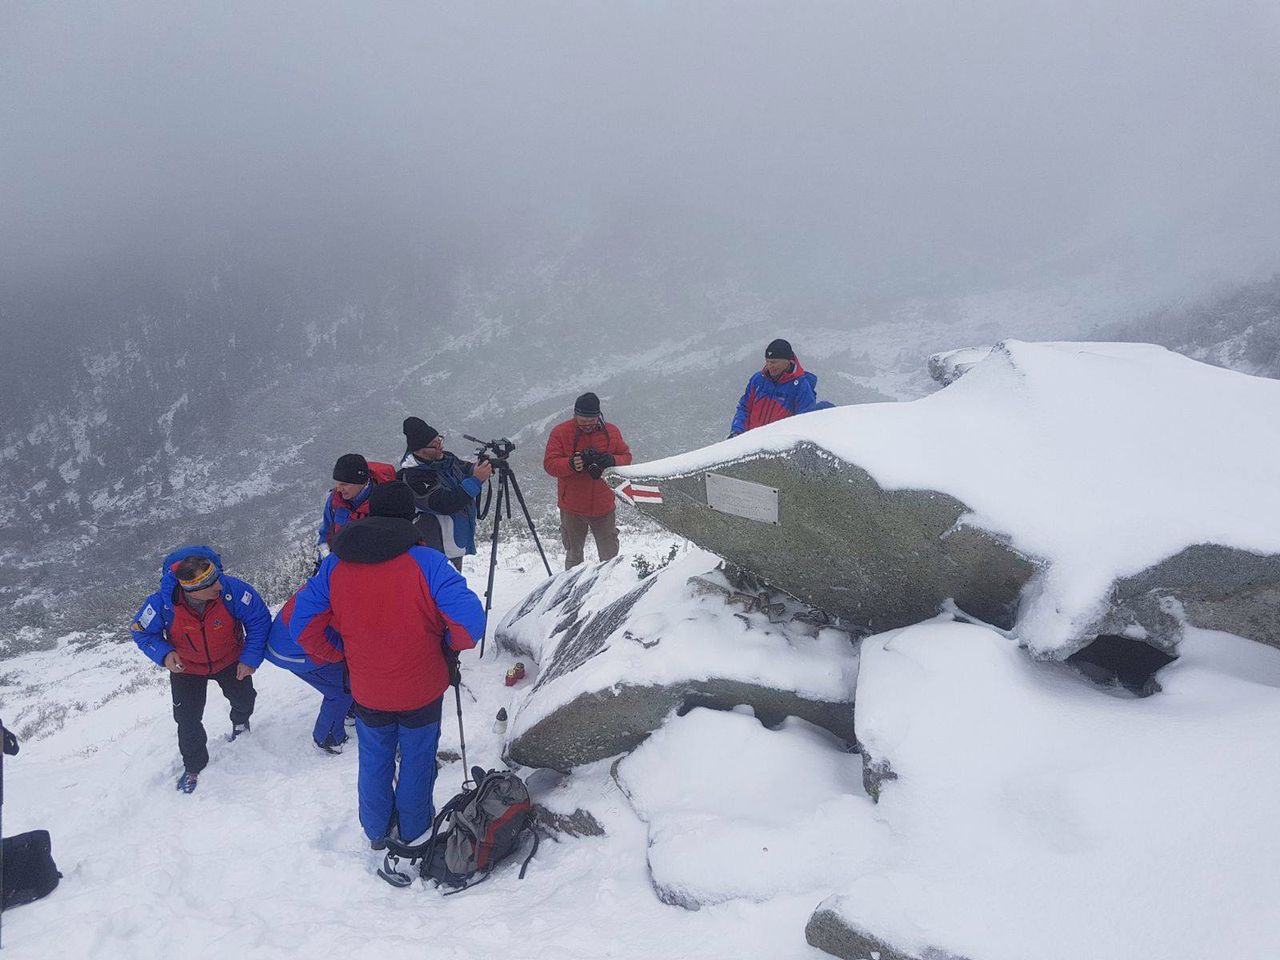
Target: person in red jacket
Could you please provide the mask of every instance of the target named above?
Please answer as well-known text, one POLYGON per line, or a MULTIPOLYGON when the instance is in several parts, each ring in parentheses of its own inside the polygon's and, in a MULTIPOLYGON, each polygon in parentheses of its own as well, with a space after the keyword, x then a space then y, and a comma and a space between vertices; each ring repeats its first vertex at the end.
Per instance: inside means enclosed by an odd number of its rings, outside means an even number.
POLYGON ((376 486, 370 496, 369 516, 346 525, 333 540, 332 552, 296 596, 288 635, 318 665, 346 660, 355 707, 358 747, 358 817, 374 849, 383 849, 389 837, 411 844, 433 825, 433 794, 443 695, 456 677, 450 661, 486 634, 483 605, 442 553, 422 545, 411 519, 415 513, 414 493, 405 483, 398 481, 376 486), (341 637, 343 650, 335 648, 329 626, 341 637))
POLYGON ((557 425, 549 435, 544 458, 544 470, 557 480, 562 539, 566 554, 566 570, 583 562, 586 537, 589 530, 595 541, 600 562, 611 559, 619 552, 615 499, 609 485, 601 479, 602 471, 610 467, 627 465, 632 462, 631 452, 616 426, 603 420, 598 396, 588 391, 575 401, 574 417, 557 425))

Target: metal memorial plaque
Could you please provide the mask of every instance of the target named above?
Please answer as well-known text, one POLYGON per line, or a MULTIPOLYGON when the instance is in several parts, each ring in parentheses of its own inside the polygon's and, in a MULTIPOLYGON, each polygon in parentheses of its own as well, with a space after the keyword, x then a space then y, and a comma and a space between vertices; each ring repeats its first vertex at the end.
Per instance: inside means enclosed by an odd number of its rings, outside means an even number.
POLYGON ((765 523, 775 524, 779 523, 778 490, 765 485, 733 478, 713 473, 706 473, 706 504, 713 510, 765 523))

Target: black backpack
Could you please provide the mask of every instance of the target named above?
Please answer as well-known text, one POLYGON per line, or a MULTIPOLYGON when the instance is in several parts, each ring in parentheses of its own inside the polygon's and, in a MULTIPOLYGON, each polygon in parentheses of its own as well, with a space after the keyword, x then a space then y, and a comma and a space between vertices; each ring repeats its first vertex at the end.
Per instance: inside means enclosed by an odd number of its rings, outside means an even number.
POLYGON ((45 830, 36 830, 3 839, 1 852, 3 867, 2 909, 7 910, 12 907, 29 903, 42 898, 56 888, 62 875, 58 870, 51 854, 51 835, 45 830))
POLYGON ((399 869, 399 860, 404 859, 417 866, 417 875, 451 888, 445 895, 459 892, 485 880, 499 863, 518 849, 526 833, 533 836, 532 846, 520 869, 519 878, 523 879, 529 863, 537 850, 538 836, 533 824, 533 811, 526 785, 517 774, 473 767, 472 775, 473 788, 465 789, 442 807, 435 817, 431 837, 419 846, 409 846, 391 840, 379 876, 393 885, 403 887, 412 883, 413 876, 399 869))

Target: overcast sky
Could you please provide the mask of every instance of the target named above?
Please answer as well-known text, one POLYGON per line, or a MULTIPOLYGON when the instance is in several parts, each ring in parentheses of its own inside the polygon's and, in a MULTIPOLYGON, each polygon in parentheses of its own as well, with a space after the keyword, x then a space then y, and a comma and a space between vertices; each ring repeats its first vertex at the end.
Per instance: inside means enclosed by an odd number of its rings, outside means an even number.
POLYGON ((53 279, 87 266, 144 265, 159 272, 234 248, 303 247, 317 237, 362 244, 468 231, 482 239, 514 223, 562 225, 609 208, 658 210, 673 223, 714 222, 779 256, 823 255, 854 270, 912 273, 933 264, 1054 262, 1066 255, 1102 259, 1158 248, 1188 258, 1264 258, 1280 237, 1280 7, 1273 2, 1079 0, 980 2, 575 3, 73 2, 7 0, 0 8, 0 245, 8 269, 53 279))

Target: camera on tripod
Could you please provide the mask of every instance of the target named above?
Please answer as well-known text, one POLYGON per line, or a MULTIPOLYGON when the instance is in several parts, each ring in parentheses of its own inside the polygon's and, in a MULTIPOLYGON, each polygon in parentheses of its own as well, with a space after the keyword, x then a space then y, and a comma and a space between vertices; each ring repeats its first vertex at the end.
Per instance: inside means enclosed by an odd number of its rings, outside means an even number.
POLYGON ((608 453, 591 448, 586 448, 578 452, 583 462, 583 470, 595 479, 600 479, 604 470, 615 465, 615 458, 608 453))
POLYGON ((495 461, 503 465, 517 446, 514 441, 507 438, 485 441, 469 435, 463 434, 464 438, 478 445, 477 454, 478 458, 495 461))

